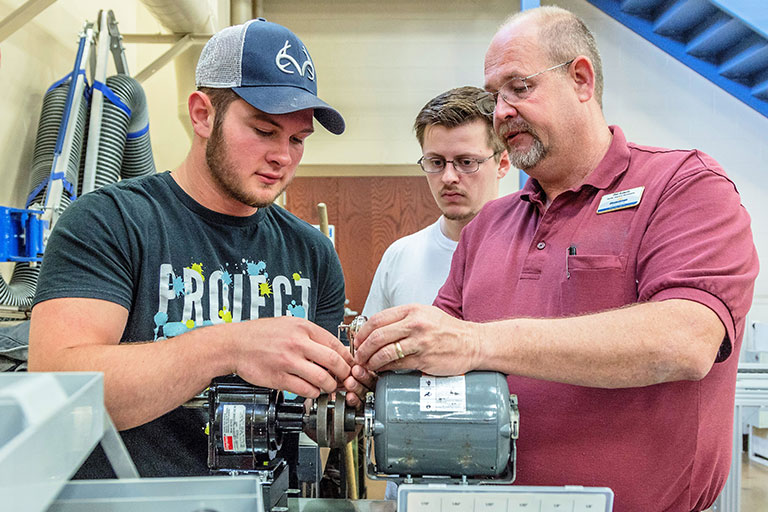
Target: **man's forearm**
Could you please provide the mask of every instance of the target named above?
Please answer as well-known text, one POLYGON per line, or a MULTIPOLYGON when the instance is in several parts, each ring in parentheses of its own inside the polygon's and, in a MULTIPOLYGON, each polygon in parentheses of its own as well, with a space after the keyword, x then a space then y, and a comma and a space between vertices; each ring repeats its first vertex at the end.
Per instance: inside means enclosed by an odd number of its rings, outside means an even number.
POLYGON ((296 317, 265 318, 203 327, 166 340, 144 343, 119 343, 128 315, 128 310, 111 302, 94 299, 61 298, 49 300, 36 305, 32 312, 29 361, 30 371, 102 371, 105 375, 105 403, 118 428, 127 429, 150 421, 180 405, 205 388, 214 377, 234 373, 254 385, 287 390, 302 396, 316 397, 322 392, 333 392, 349 375, 352 359, 349 351, 329 332, 305 319, 296 317))
POLYGON ((476 362, 472 365, 478 369, 491 369, 511 374, 592 387, 614 388, 643 386, 678 380, 697 380, 704 377, 713 363, 726 331, 717 315, 705 306, 688 300, 668 300, 641 304, 595 314, 561 319, 515 319, 476 325, 476 362))
POLYGON ((224 326, 211 326, 189 332, 177 337, 157 342, 113 345, 80 345, 58 350, 54 357, 38 358, 30 368, 35 371, 99 371, 105 374, 105 405, 118 429, 122 430, 143 424, 156 418, 182 404, 204 389, 214 377, 232 372, 224 338, 217 335, 217 330, 224 326))

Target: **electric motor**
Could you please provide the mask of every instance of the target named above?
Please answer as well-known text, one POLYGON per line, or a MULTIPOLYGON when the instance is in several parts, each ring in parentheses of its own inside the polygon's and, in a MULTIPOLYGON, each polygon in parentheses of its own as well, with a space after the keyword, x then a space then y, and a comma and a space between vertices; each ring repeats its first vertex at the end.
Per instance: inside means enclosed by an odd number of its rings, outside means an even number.
MULTIPOLYGON (((207 399, 209 414, 209 467, 214 471, 241 472, 270 470, 285 432, 305 432, 316 440, 319 446, 342 447, 357 435, 364 424, 368 476, 374 479, 383 478, 412 482, 439 478, 445 480, 513 482, 515 475, 515 442, 518 436, 519 418, 516 395, 510 395, 505 375, 497 372, 477 371, 450 377, 433 376, 414 371, 381 372, 378 377, 375 393, 368 393, 363 411, 346 407, 345 393, 322 394, 306 411, 301 404, 283 402, 282 392, 250 385, 236 376, 215 378, 209 389, 207 399), (375 459, 370 451, 375 445, 375 459)), ((362 315, 349 324, 340 324, 338 338, 345 332, 352 347, 356 335, 366 319, 362 315)))
POLYGON ((209 423, 209 442, 208 465, 213 470, 229 472, 236 471, 269 471, 276 458, 277 451, 281 448, 284 432, 301 432, 303 427, 303 408, 302 404, 284 402, 282 392, 272 389, 253 386, 235 376, 215 378, 210 387, 208 393, 209 423))
POLYGON ((375 395, 370 397, 366 406, 365 434, 367 438, 372 436, 376 463, 368 466, 370 476, 411 478, 417 476, 438 476, 458 478, 475 478, 501 477, 508 481, 514 478, 514 441, 517 437, 519 420, 516 397, 509 394, 506 380, 503 374, 497 372, 477 371, 454 377, 437 377, 416 372, 395 372, 382 372, 377 382, 375 395))

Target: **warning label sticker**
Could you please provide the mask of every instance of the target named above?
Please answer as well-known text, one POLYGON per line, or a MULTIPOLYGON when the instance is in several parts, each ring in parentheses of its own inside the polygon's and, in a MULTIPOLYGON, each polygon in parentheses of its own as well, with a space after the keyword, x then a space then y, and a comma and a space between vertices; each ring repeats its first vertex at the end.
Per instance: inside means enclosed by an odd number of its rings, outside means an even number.
POLYGON ((246 450, 245 427, 246 406, 242 405, 224 405, 223 409, 221 425, 222 425, 222 441, 224 451, 237 452, 243 452, 246 450))
POLYGON ((465 376, 439 377, 428 375, 422 375, 420 379, 420 411, 466 412, 466 387, 465 376))

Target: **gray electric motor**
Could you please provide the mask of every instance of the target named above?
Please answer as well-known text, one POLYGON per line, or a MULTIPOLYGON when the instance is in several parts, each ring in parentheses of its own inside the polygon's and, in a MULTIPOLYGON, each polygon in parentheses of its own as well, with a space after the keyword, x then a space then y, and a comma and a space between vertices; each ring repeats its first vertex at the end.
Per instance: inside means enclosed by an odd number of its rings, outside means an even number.
POLYGON ((375 396, 369 395, 365 413, 365 427, 366 441, 372 437, 376 463, 370 462, 370 442, 368 472, 370 477, 413 481, 414 477, 438 477, 471 480, 496 480, 510 482, 514 480, 515 450, 519 419, 516 396, 510 395, 505 376, 497 372, 477 371, 454 377, 436 377, 416 372, 382 372, 377 382, 375 396))

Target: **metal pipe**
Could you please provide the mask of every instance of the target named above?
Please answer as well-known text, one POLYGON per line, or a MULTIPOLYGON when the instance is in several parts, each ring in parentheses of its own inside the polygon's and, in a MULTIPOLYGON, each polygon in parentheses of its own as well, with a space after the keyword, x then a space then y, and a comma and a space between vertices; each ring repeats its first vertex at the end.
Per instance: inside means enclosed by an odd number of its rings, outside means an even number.
POLYGON ((350 499, 355 500, 359 499, 357 484, 357 468, 355 461, 354 451, 356 448, 356 441, 355 439, 345 444, 344 450, 347 488, 347 495, 350 499))
POLYGON ((198 0, 140 0, 153 16, 166 28, 172 32, 183 34, 197 32, 213 32, 213 20, 214 14, 211 2, 198 0))
MULTIPOLYGON (((162 36, 172 38, 166 43, 175 43, 187 34, 191 34, 195 43, 203 43, 209 39, 211 34, 229 25, 229 13, 224 14, 224 6, 218 7, 221 2, 215 2, 196 0, 140 0, 163 26, 175 34, 171 36, 162 36), (219 11, 223 19, 219 19, 219 11)), ((177 113, 191 142, 193 133, 188 121, 188 113, 186 99, 190 91, 195 89, 194 73, 199 54, 197 47, 193 46, 175 57, 176 77, 179 101, 177 105, 177 113)), ((125 41, 146 42, 130 38, 143 36, 124 36, 125 41)), ((148 36, 155 39, 161 36, 148 36)), ((149 72, 144 77, 149 77, 149 72)))
POLYGON ((204 44, 211 37, 208 35, 186 34, 169 49, 138 73, 134 76, 139 82, 143 82, 162 68, 191 46, 196 43, 204 44))
POLYGON ((327 208, 326 204, 321 202, 317 204, 317 208, 319 219, 319 229, 326 237, 330 236, 328 219, 327 208))
MULTIPOLYGON (((139 34, 125 33, 127 34, 122 34, 124 42, 130 44, 136 43, 141 44, 174 44, 184 37, 187 34, 167 34, 163 33, 147 34, 139 34)), ((199 34, 199 36, 203 36, 210 37, 210 35, 199 34)))
POLYGON ((0 43, 21 28, 38 14, 57 0, 29 0, 0 21, 0 43))
MULTIPOLYGON (((103 102, 104 96, 102 91, 98 88, 93 88, 92 93, 88 135, 83 173, 81 193, 85 194, 94 190, 96 166, 99 149, 99 142, 101 131, 103 102)), ((107 24, 107 11, 102 10, 99 17, 98 30, 99 35, 96 52, 97 58, 93 80, 98 82, 105 83, 110 45, 110 39, 107 24)))
MULTIPOLYGON (((61 211, 61 197, 64 191, 64 180, 56 177, 65 177, 70 164, 70 158, 77 133, 77 125, 74 121, 72 114, 78 112, 83 100, 85 85, 85 78, 84 74, 94 36, 94 31, 91 24, 87 23, 80 40, 77 58, 73 71, 67 99, 67 105, 61 123, 49 181, 45 197, 42 219, 48 222, 48 227, 44 233, 43 238, 45 243, 61 211)), ((77 181, 71 183, 72 187, 77 187, 77 181)), ((77 193, 75 188, 73 195, 77 193)))

